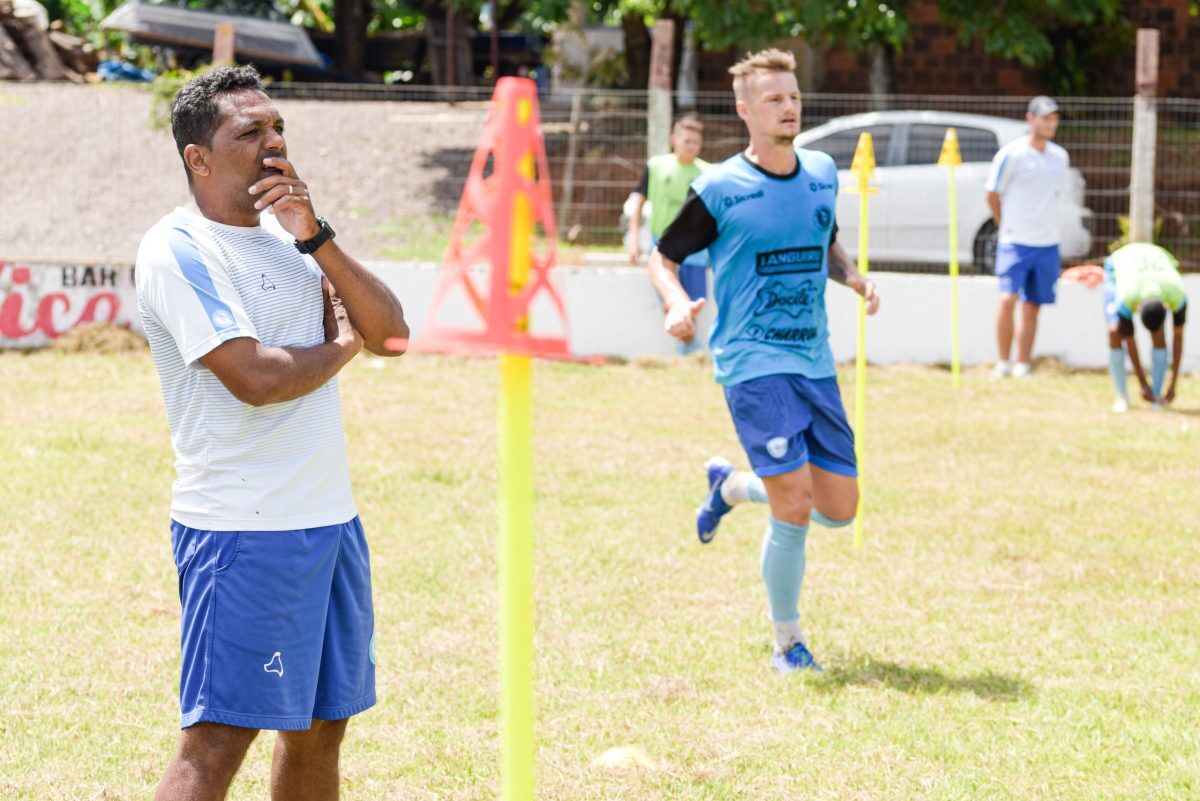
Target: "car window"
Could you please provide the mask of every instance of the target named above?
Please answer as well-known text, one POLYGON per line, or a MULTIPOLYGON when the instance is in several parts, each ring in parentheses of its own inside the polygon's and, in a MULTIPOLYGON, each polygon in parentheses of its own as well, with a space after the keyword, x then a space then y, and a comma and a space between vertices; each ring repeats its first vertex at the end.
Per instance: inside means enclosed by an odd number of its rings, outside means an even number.
POLYGON ((872 126, 841 131, 814 141, 804 147, 826 153, 833 158, 838 169, 848 169, 851 164, 861 133, 871 133, 874 152, 877 164, 882 166, 887 164, 887 154, 892 128, 889 124, 884 126, 872 126))
MULTIPOLYGON (((936 164, 941 151, 948 125, 914 124, 909 131, 906 157, 904 161, 905 165, 925 165, 936 164)), ((956 126, 960 150, 963 162, 990 162, 998 149, 997 137, 991 131, 977 128, 956 126)))

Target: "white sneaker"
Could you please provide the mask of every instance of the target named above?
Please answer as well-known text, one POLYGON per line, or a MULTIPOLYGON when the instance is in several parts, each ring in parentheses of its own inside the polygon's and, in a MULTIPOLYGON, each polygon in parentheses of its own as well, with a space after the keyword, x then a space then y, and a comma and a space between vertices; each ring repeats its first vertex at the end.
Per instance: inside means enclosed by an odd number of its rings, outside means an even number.
POLYGON ((1007 361, 998 361, 995 366, 991 374, 992 379, 999 379, 1007 377, 1011 374, 1011 364, 1007 361))
POLYGON ((1162 403, 1158 401, 1154 401, 1156 402, 1151 403, 1150 408, 1152 411, 1159 412, 1163 411, 1164 407, 1162 403))
POLYGON ((1120 414, 1128 412, 1128 402, 1126 398, 1119 395, 1114 401, 1111 408, 1112 412, 1120 414))
POLYGON ((1012 376, 1015 378, 1027 378, 1031 376, 1031 365, 1028 363, 1023 363, 1019 362, 1014 364, 1012 370, 1012 376))

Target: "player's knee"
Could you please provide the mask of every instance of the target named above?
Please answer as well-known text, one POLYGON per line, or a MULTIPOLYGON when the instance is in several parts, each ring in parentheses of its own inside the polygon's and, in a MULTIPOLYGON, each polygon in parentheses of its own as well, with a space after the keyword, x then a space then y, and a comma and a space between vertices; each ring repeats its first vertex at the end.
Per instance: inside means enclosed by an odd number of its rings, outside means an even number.
POLYGON ((785 499, 777 504, 772 503, 772 513, 777 519, 793 525, 804 526, 810 523, 813 510, 812 499, 810 495, 796 495, 785 499))
POLYGON ((811 516, 812 521, 826 528, 841 528, 849 526, 855 521, 855 515, 852 511, 848 517, 843 517, 836 518, 825 515, 818 510, 813 509, 811 516))
POLYGON ((182 763, 193 766, 197 771, 213 775, 233 775, 257 733, 257 730, 232 727, 217 724, 201 723, 187 729, 180 743, 178 758, 182 763))

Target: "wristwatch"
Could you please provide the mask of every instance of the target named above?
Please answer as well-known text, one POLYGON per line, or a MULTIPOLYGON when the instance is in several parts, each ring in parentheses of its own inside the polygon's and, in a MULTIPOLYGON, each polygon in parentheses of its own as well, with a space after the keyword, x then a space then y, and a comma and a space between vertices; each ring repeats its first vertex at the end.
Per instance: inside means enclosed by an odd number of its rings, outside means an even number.
POLYGON ((294 245, 298 251, 302 254, 308 255, 313 253, 329 240, 335 238, 336 234, 329 222, 319 215, 316 219, 320 224, 320 230, 314 237, 306 241, 295 241, 294 245))

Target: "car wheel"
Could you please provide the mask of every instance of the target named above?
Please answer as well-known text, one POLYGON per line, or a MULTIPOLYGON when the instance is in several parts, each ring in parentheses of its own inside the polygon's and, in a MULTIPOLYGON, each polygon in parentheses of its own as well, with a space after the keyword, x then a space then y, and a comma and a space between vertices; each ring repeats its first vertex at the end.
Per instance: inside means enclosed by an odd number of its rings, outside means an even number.
POLYGON ((980 229, 975 238, 973 248, 973 265, 976 274, 989 275, 995 274, 995 263, 998 238, 998 232, 994 221, 988 220, 980 229))

